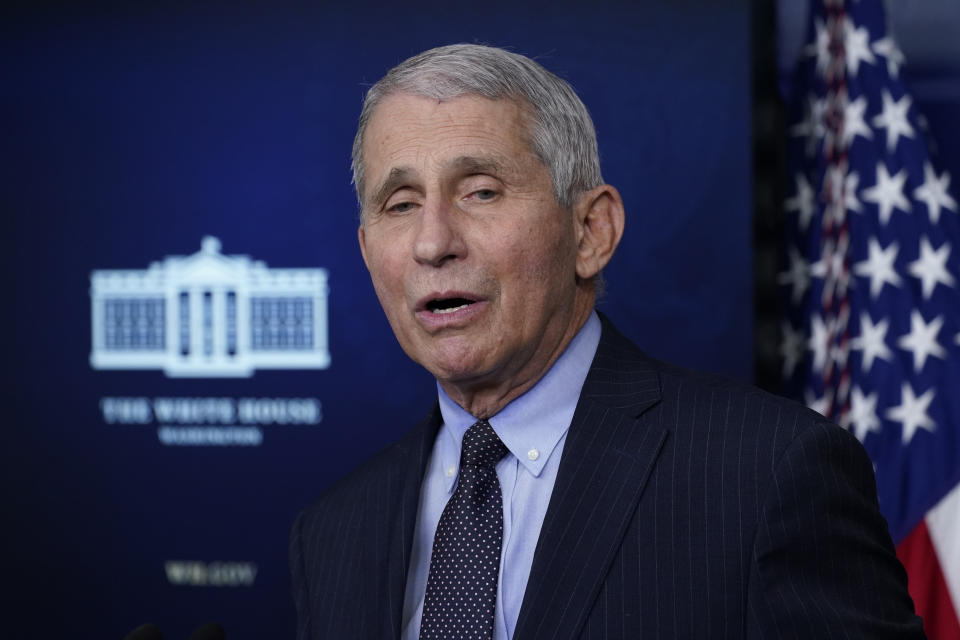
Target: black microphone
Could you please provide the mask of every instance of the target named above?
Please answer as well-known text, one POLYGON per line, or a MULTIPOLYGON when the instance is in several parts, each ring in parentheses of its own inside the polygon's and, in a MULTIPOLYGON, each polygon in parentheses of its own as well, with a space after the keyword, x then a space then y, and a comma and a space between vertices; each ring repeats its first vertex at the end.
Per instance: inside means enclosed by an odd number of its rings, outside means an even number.
POLYGON ((134 629, 125 636, 124 640, 163 640, 163 635, 157 626, 151 623, 146 623, 134 629))
POLYGON ((212 623, 207 623, 195 629, 189 637, 189 640, 225 640, 226 638, 225 630, 218 624, 210 622, 212 623))

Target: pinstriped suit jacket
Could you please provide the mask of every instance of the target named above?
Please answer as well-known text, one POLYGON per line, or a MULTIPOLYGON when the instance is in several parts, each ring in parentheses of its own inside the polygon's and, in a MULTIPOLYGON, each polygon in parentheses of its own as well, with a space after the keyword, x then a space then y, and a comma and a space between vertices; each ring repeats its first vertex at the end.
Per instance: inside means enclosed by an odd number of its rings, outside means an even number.
MULTIPOLYGON (((602 338, 573 417, 516 628, 515 639, 629 638, 656 639, 697 638, 923 638, 906 586, 906 579, 877 506, 872 466, 856 438, 799 405, 729 381, 673 368, 643 355, 604 318, 602 338)), ((299 639, 399 638, 406 577, 423 473, 441 420, 437 407, 401 441, 385 449, 299 514, 291 534, 290 557, 299 639)))

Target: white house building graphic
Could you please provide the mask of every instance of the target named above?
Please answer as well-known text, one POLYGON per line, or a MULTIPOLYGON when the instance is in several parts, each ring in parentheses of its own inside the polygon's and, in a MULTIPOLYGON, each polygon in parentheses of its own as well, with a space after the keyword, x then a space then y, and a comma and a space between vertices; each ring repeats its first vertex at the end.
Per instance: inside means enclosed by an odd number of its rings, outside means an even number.
POLYGON ((188 256, 169 256, 145 270, 99 270, 91 272, 92 348, 90 360, 94 369, 161 369, 170 377, 247 377, 257 369, 322 369, 329 366, 327 314, 327 272, 323 269, 273 269, 244 255, 222 255, 219 239, 207 235, 199 252, 188 256))

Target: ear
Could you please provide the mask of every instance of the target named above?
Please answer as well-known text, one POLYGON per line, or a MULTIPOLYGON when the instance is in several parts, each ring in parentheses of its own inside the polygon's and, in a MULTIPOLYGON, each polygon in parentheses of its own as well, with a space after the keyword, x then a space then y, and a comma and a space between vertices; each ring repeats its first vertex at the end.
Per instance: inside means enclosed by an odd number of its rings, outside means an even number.
POLYGON ((602 185, 582 194, 575 205, 575 216, 577 247, 577 275, 582 279, 589 279, 595 276, 607 265, 620 241, 623 233, 625 218, 623 202, 619 192, 612 185, 602 185))
POLYGON ((369 271, 369 264, 368 262, 365 244, 365 230, 363 224, 361 223, 358 228, 358 240, 362 257, 363 257, 364 262, 369 271))

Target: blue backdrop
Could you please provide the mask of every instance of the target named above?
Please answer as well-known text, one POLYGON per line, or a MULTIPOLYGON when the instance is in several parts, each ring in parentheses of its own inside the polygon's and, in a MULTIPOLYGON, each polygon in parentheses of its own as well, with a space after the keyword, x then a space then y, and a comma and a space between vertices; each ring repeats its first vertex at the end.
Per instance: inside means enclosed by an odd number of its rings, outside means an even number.
MULTIPOLYGON (((338 477, 404 431, 428 410, 435 392, 433 381, 402 354, 375 299, 356 246, 356 206, 349 180, 349 150, 364 89, 400 60, 431 46, 466 41, 505 46, 536 58, 576 87, 596 120, 605 179, 621 189, 628 211, 626 236, 607 274, 609 293, 599 307, 647 351, 675 362, 749 379, 751 362, 749 18, 746 1, 687 0, 659 8, 648 2, 578 5, 492 3, 467 9, 428 3, 250 6, 210 2, 148 7, 27 8, 3 21, 3 247, 5 285, 2 477, 8 557, 1 636, 10 638, 119 637, 143 621, 154 621, 169 638, 184 638, 205 620, 220 621, 231 639, 292 637, 293 623, 286 558, 287 532, 296 512, 338 477), (195 254, 207 235, 220 239, 224 256, 245 255, 271 269, 326 269, 330 366, 322 369, 259 369, 250 377, 169 377, 161 369, 115 370, 92 368, 92 271, 145 269, 169 256, 195 254), (236 427, 260 441, 229 445, 163 442, 163 428, 184 437, 201 432, 209 441, 236 427), (176 399, 193 412, 159 414, 165 399, 176 399), (242 414, 252 398, 274 413, 242 414)), ((107 323, 137 336, 163 325, 143 314, 107 323)))

